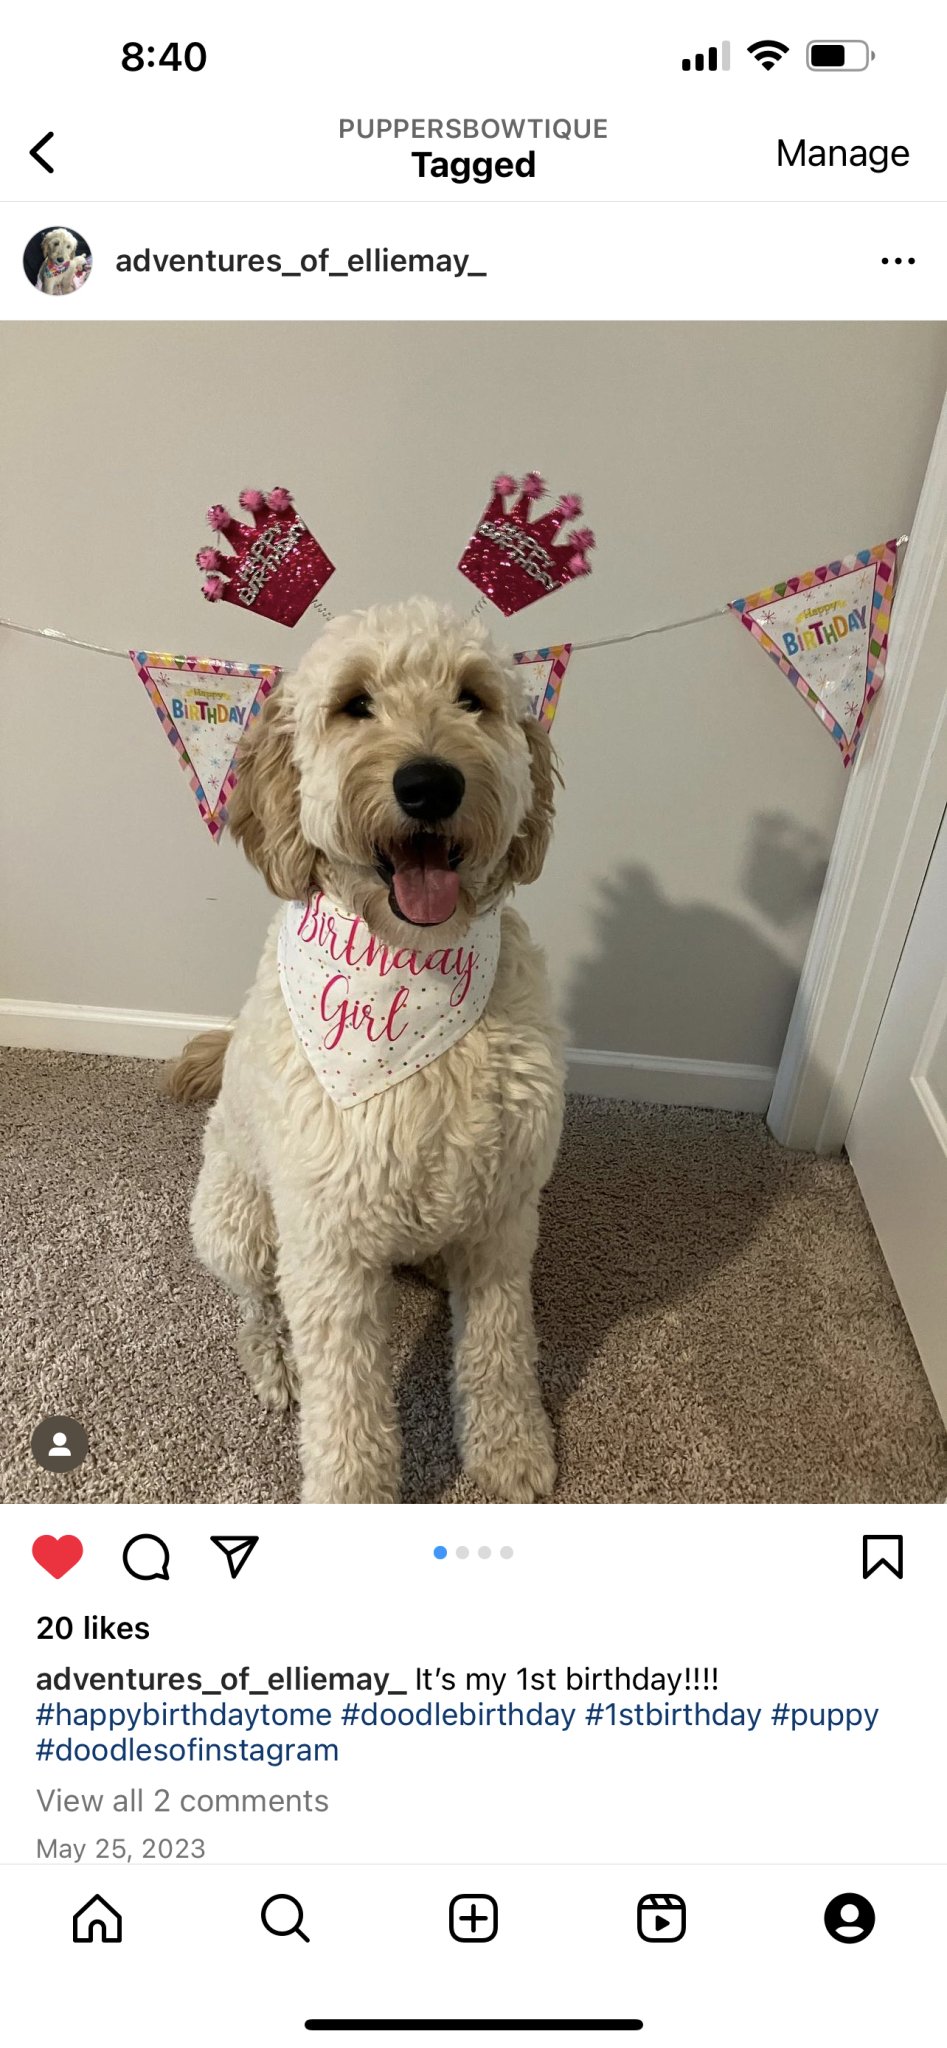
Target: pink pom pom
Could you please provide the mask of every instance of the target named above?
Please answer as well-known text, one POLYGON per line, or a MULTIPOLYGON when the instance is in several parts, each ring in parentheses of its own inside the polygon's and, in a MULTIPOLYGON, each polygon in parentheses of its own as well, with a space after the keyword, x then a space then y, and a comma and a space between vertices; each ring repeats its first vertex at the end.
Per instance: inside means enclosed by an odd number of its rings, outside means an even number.
POLYGON ((212 529, 216 531, 223 530, 230 522, 231 516, 226 507, 221 504, 215 504, 210 507, 207 513, 207 520, 212 529))
POLYGON ((239 504, 245 509, 254 513, 262 509, 265 501, 263 492, 255 489, 247 489, 240 492, 239 497, 239 504))
POLYGON ((492 487, 495 493, 505 496, 515 491, 517 487, 515 478, 507 474, 501 474, 495 478, 492 487))
POLYGON ((573 546, 582 551, 592 548, 596 545, 595 536, 591 529, 585 528, 576 530, 570 538, 573 546))
POLYGON ((222 558, 217 550, 213 548, 202 548, 196 555, 196 565, 203 570, 219 570, 222 565, 222 558))
POLYGON ((521 487, 524 495, 530 500, 535 500, 545 495, 547 487, 543 478, 536 472, 529 472, 524 476, 521 487))
POLYGON ((202 591, 205 598, 210 601, 218 601, 223 596, 224 586, 222 580, 219 576, 208 577, 202 585, 202 591))
POLYGON ((570 558, 568 566, 573 577, 579 576, 591 573, 591 566, 585 555, 578 553, 570 558))
POLYGON ((566 494, 561 497, 558 508, 565 519, 571 519, 582 512, 582 500, 577 494, 566 494))
POLYGON ((293 510, 293 503, 291 493, 284 487, 275 487, 266 494, 266 502, 270 510, 277 514, 285 514, 293 510))

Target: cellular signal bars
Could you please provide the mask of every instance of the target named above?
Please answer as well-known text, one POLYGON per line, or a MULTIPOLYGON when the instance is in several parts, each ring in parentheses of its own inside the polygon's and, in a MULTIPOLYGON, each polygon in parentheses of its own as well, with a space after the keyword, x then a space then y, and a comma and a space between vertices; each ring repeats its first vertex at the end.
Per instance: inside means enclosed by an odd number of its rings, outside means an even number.
POLYGON ((692 58, 686 57, 682 60, 681 69, 686 72, 694 71, 699 73, 704 71, 715 72, 719 69, 729 72, 730 66, 730 41, 724 41, 720 47, 718 56, 718 46, 711 46, 706 54, 699 52, 692 58))

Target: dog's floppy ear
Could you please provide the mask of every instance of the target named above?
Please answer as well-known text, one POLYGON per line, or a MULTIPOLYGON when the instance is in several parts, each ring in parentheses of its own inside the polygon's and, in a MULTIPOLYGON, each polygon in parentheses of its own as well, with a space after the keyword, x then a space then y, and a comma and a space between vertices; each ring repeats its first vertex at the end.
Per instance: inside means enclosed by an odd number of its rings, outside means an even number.
POLYGON ((235 758, 236 786, 228 807, 228 828, 275 895, 288 900, 304 899, 314 882, 317 855, 302 834, 300 823, 299 780, 293 756, 293 724, 291 706, 278 686, 240 739, 235 758))
POLYGON ((509 854, 509 877, 514 884, 529 883, 537 879, 542 869, 550 841, 554 815, 554 784, 562 781, 548 732, 532 715, 522 725, 529 751, 532 793, 530 805, 522 825, 511 843, 509 854))
POLYGON ((48 256, 50 237, 51 231, 48 231, 43 237, 41 243, 41 254, 45 260, 48 256))

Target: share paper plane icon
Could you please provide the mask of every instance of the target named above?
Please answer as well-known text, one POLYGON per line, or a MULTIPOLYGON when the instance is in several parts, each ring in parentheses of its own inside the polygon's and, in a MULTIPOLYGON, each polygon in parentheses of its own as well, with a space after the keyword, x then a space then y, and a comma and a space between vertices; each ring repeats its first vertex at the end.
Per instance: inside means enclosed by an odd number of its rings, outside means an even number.
POLYGON ((231 1578, 236 1579, 259 1540, 257 1536, 221 1536, 211 1536, 210 1541, 226 1556, 231 1578))

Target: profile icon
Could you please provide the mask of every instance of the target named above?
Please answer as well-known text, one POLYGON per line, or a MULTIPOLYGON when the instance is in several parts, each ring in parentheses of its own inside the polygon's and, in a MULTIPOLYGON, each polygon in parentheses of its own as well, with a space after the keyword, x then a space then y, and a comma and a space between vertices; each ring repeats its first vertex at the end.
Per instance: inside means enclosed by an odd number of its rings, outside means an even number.
POLYGON ((24 251, 23 266, 29 283, 45 296, 57 298, 71 296, 87 282, 92 270, 92 258, 88 242, 76 230, 61 224, 53 223, 33 236, 24 251))
POLYGON ((73 1470, 84 1461, 89 1449, 89 1439, 86 1430, 78 1419, 65 1416, 51 1415, 43 1418, 34 1430, 31 1439, 32 1454, 37 1463, 49 1472, 62 1475, 73 1470))
POLYGON ((824 1923, 827 1931, 832 1938, 844 1944, 853 1945, 868 1938, 875 1926, 875 1912, 869 1900, 862 1895, 855 1893, 839 1894, 830 1901, 825 1910, 824 1923))

